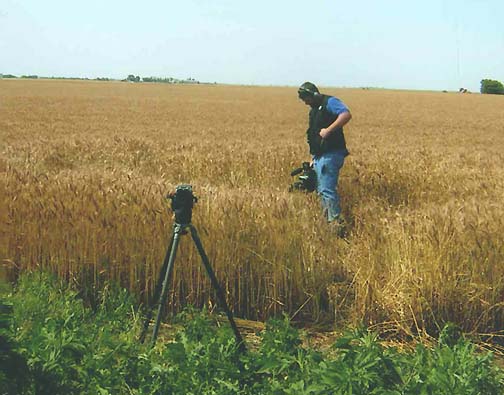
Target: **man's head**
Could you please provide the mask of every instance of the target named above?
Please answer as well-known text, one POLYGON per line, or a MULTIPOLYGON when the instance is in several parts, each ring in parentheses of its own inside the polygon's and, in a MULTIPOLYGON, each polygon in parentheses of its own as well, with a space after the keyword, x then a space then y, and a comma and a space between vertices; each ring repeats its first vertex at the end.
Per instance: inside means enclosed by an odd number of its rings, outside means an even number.
POLYGON ((321 96, 319 91, 316 85, 310 82, 304 82, 298 89, 298 97, 306 104, 312 106, 317 104, 319 100, 318 100, 321 96))

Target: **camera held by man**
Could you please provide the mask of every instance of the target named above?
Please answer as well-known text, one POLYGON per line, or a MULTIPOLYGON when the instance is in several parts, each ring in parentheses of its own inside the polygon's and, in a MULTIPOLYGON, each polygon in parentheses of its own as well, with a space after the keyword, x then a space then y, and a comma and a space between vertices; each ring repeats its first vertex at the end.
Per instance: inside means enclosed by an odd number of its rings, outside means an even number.
POLYGON ((312 166, 309 162, 303 162, 301 167, 297 168, 291 172, 291 176, 298 176, 298 180, 291 184, 289 188, 289 192, 295 191, 297 190, 305 192, 312 192, 316 190, 317 186, 317 178, 316 173, 312 166))

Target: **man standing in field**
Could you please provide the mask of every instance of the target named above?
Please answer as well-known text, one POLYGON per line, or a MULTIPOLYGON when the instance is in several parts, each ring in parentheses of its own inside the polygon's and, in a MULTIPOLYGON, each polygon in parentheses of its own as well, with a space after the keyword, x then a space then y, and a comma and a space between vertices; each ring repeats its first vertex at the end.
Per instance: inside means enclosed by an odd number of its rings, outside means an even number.
POLYGON ((344 221, 341 215, 340 201, 337 188, 339 173, 344 163, 345 158, 349 153, 347 149, 342 127, 347 124, 352 117, 348 108, 342 101, 335 97, 321 94, 316 86, 310 82, 305 82, 298 88, 298 96, 305 104, 311 107, 309 114, 309 125, 306 131, 313 167, 317 175, 317 191, 320 196, 324 213, 329 223, 334 225, 339 236, 343 237, 345 232, 344 221))

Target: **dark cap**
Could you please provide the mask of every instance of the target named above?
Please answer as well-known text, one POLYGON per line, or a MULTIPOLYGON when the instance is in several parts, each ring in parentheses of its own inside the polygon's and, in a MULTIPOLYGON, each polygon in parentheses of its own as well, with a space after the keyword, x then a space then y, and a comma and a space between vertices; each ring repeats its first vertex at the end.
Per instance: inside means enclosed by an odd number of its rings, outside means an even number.
POLYGON ((312 97, 320 93, 316 85, 310 82, 304 82, 298 89, 298 94, 299 98, 303 99, 308 97, 312 97))

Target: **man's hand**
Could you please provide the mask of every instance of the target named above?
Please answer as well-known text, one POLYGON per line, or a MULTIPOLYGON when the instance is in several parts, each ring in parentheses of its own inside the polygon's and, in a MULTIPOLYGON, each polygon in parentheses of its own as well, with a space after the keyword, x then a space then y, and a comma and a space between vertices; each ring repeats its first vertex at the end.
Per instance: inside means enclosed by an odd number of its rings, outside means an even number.
POLYGON ((329 136, 330 132, 331 131, 326 128, 322 128, 319 134, 322 139, 325 139, 329 136))

